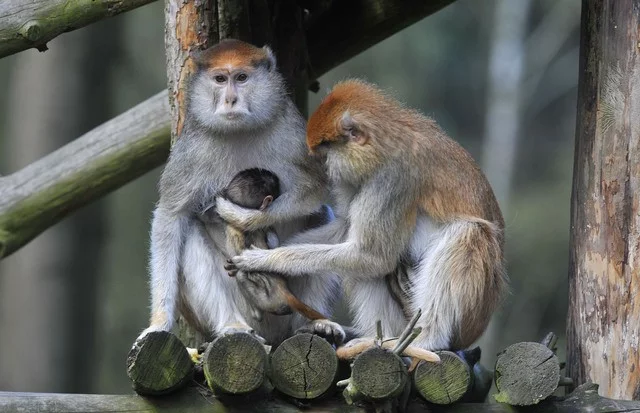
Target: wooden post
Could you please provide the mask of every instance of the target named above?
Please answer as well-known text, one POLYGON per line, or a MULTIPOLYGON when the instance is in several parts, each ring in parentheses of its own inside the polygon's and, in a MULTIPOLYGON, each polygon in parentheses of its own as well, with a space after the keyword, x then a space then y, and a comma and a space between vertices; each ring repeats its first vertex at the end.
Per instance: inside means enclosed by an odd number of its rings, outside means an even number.
POLYGON ((568 371, 576 384, 592 381, 600 385, 601 394, 612 398, 640 399, 640 219, 640 0, 583 0, 582 11, 577 126, 572 197, 569 281, 570 293, 568 324, 568 371))

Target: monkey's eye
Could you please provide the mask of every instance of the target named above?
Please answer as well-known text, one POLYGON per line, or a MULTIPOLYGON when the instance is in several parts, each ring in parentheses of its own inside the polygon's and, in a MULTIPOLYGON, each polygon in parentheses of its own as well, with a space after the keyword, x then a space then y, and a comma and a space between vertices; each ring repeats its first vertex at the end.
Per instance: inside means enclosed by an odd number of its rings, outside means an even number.
POLYGON ((225 83, 227 79, 227 77, 223 75, 216 75, 214 78, 217 83, 225 83))
POLYGON ((248 77, 247 74, 243 73, 241 73, 237 75, 236 80, 239 82, 244 82, 246 81, 248 77))

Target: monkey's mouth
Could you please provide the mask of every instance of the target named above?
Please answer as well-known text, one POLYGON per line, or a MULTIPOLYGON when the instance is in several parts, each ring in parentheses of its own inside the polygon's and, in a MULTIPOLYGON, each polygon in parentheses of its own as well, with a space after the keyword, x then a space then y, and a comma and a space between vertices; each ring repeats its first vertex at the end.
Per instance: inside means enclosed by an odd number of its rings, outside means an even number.
POLYGON ((246 116, 247 114, 246 112, 242 111, 234 111, 232 112, 227 112, 219 114, 225 119, 231 121, 236 121, 246 116))

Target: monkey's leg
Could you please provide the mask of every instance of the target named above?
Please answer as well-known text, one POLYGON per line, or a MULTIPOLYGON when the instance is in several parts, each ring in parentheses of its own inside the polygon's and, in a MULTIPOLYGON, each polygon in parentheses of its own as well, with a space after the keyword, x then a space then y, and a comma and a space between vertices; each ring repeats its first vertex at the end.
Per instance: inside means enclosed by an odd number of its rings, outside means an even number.
POLYGON ((219 250, 214 246, 202 225, 198 224, 193 226, 185 242, 183 260, 184 290, 184 296, 202 325, 206 327, 216 334, 226 334, 236 332, 253 332, 239 304, 243 299, 234 279, 228 275, 224 268, 225 259, 224 252, 219 250))
POLYGON ((414 273, 409 275, 414 287, 412 300, 413 312, 421 307, 423 315, 417 324, 423 330, 413 344, 429 350, 452 349, 462 349, 472 344, 484 331, 495 308, 506 286, 506 277, 503 270, 502 257, 499 235, 492 224, 482 220, 472 221, 460 220, 440 228, 434 238, 438 240, 423 252, 421 260, 414 273))
POLYGON ((344 284, 344 288, 348 304, 353 316, 354 328, 358 335, 362 337, 376 337, 376 321, 380 320, 382 324, 382 330, 385 336, 391 337, 398 336, 402 331, 407 321, 400 306, 391 293, 384 278, 364 280, 347 280, 344 284))
POLYGON ((170 214, 159 206, 154 212, 151 231, 151 258, 150 262, 152 307, 149 327, 140 334, 139 339, 148 333, 154 331, 171 331, 175 321, 179 289, 179 279, 178 275, 180 258, 182 251, 183 240, 189 227, 189 219, 181 215, 170 214))

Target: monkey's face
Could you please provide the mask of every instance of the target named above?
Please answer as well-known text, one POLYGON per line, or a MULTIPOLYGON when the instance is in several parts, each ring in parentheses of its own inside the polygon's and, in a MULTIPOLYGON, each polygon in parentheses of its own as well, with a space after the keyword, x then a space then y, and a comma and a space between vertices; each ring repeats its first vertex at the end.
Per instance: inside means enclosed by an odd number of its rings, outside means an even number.
POLYGON ((190 106, 193 113, 201 124, 214 130, 225 133, 253 130, 263 127, 270 123, 282 109, 285 95, 281 77, 276 71, 274 57, 269 48, 258 48, 242 43, 225 46, 198 59, 199 70, 193 82, 190 106))

